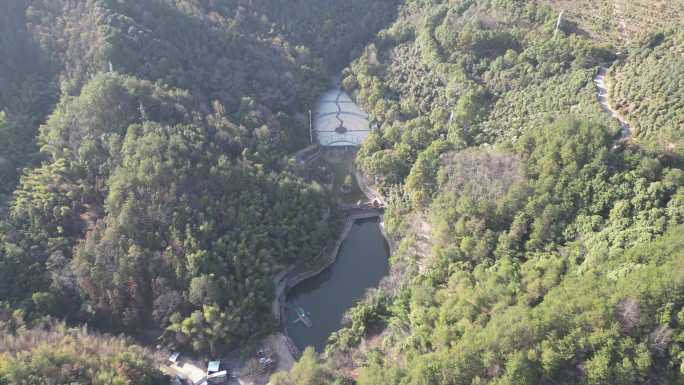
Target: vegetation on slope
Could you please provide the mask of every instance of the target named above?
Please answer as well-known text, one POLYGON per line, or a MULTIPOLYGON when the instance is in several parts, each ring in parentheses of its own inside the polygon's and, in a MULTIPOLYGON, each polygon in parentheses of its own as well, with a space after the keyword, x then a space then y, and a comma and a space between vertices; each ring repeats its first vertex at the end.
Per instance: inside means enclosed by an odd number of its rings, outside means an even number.
POLYGON ((0 202, 4 202, 15 186, 22 168, 39 161, 38 150, 35 140, 38 125, 50 111, 51 106, 55 103, 57 89, 52 79, 54 72, 48 60, 31 38, 30 33, 27 29, 24 15, 25 5, 22 0, 8 0, 3 3, 3 11, 0 15, 0 52, 2 56, 0 63, 0 114, 2 114, 0 125, 0 202))
MULTIPOLYGON (((256 110, 262 110, 274 115, 279 112, 283 114, 282 119, 301 111, 326 82, 324 70, 319 59, 315 58, 305 46, 294 47, 285 41, 280 44, 270 40, 261 40, 256 36, 244 33, 227 19, 215 22, 191 3, 94 1, 78 2, 62 2, 56 6, 48 2, 33 2, 27 11, 28 22, 36 39, 61 67, 63 79, 60 85, 70 93, 78 94, 81 86, 96 73, 114 71, 188 90, 206 109, 214 101, 221 102, 229 115, 246 114, 256 110)), ((284 149, 289 150, 305 142, 301 140, 284 149)), ((296 125, 292 124, 288 128, 294 131, 296 125)))
MULTIPOLYGON (((483 266, 470 271, 451 265, 452 274, 442 277, 421 277, 392 305, 393 315, 388 321, 393 330, 384 334, 384 344, 355 355, 359 363, 355 384, 555 384, 639 384, 651 381, 676 384, 681 382, 681 339, 684 315, 682 311, 682 255, 681 226, 653 242, 631 248, 602 263, 601 267, 583 268, 556 254, 537 255, 522 263, 503 259, 490 266, 483 266), (541 289, 544 298, 536 304, 527 301, 539 295, 541 289)), ((333 383, 337 372, 339 354, 325 362, 298 366, 288 375, 280 374, 272 379, 277 385, 298 384, 297 379, 315 376, 318 384, 333 383)))
POLYGON ((549 6, 564 13, 564 24, 578 34, 587 34, 594 40, 612 43, 623 48, 631 46, 650 34, 677 25, 684 23, 684 15, 682 11, 684 4, 683 0, 548 0, 549 6))
POLYGON ((377 0, 373 1, 355 0, 336 1, 332 0, 295 0, 286 2, 269 0, 255 0, 247 3, 239 0, 226 1, 194 5, 200 8, 212 18, 229 18, 240 30, 258 34, 263 38, 271 38, 280 35, 295 44, 309 47, 316 56, 321 57, 326 65, 333 71, 339 70, 355 58, 366 43, 376 32, 391 22, 396 15, 397 0, 377 0))
POLYGON ((108 384, 135 385, 145 385, 168 384, 169 380, 157 370, 160 360, 153 352, 131 344, 123 338, 95 334, 84 328, 69 328, 65 324, 48 321, 31 327, 25 324, 21 310, 10 313, 6 307, 1 307, 0 312, 0 383, 4 385, 35 384, 84 384, 103 385, 108 384))
POLYGON ((658 145, 660 151, 682 153, 684 144, 684 89, 681 84, 681 80, 684 76, 684 66, 682 62, 684 55, 684 32, 671 30, 655 34, 644 40, 643 45, 631 51, 626 59, 615 67, 611 93, 614 105, 629 122, 638 140, 658 145))
MULTIPOLYGON (((287 265, 316 256, 330 235, 328 228, 318 223, 331 209, 320 187, 304 183, 282 168, 276 175, 242 155, 245 128, 216 113, 196 121, 190 114, 188 94, 122 75, 98 75, 86 85, 79 97, 63 100, 41 131, 42 148, 49 154, 50 162, 26 173, 14 195, 10 214, 12 227, 4 244, 3 297, 23 301, 23 296, 40 288, 70 305, 84 317, 97 319, 132 329, 147 325, 184 324, 173 329, 185 341, 197 350, 214 349, 217 341, 230 344, 255 332, 253 324, 268 330, 269 323, 255 321, 268 312, 272 290, 271 276, 287 265), (13 285, 12 275, 26 271, 24 266, 37 264, 45 269, 39 276, 33 270, 25 280, 13 285), (210 324, 224 334, 202 337, 210 324)), ((260 139, 265 147, 278 141, 262 128, 260 139)), ((47 304, 51 308, 59 308, 58 304, 47 304)))
MULTIPOLYGON (((573 113, 578 116, 604 117, 594 100, 595 90, 592 80, 598 64, 612 59, 613 55, 608 49, 576 36, 552 35, 554 15, 549 9, 532 3, 522 5, 506 2, 497 7, 473 1, 451 6, 446 4, 424 7, 412 3, 404 9, 404 17, 389 29, 381 33, 379 38, 353 66, 344 83, 349 88, 357 89, 358 102, 363 104, 382 128, 374 133, 361 149, 359 162, 366 171, 380 178, 382 187, 400 183, 408 176, 420 153, 441 139, 447 146, 432 152, 434 158, 447 147, 458 149, 515 138, 531 127, 539 127, 560 114, 573 113)), ((422 166, 427 159, 415 163, 422 166)), ((422 185, 425 181, 419 180, 414 184, 422 185)))
POLYGON ((292 134, 280 151, 291 152, 305 144, 305 116, 299 116, 328 82, 327 66, 335 70, 349 60, 347 53, 364 42, 393 17, 396 1, 356 2, 302 1, 284 6, 279 2, 265 1, 244 3, 235 1, 212 3, 193 1, 122 1, 92 0, 80 2, 8 0, 7 9, 2 15, 0 47, 6 59, 0 66, 0 111, 6 111, 8 123, 0 144, 3 156, 0 173, 3 177, 2 193, 10 193, 26 163, 39 160, 34 139, 38 126, 52 109, 60 92, 74 96, 91 77, 100 72, 114 71, 188 90, 206 112, 214 101, 219 101, 229 115, 244 115, 256 110, 277 117, 280 125, 292 134))
MULTIPOLYGON (((393 277, 348 314, 352 323, 331 337, 324 362, 309 362, 307 373, 318 376, 320 383, 397 384, 603 384, 681 383, 683 377, 684 289, 682 237, 684 218, 684 173, 679 156, 633 145, 617 150, 617 123, 599 109, 592 80, 598 65, 609 65, 615 58, 609 46, 598 45, 566 23, 554 37, 557 13, 539 2, 501 1, 420 2, 410 1, 395 24, 383 31, 347 74, 344 83, 380 126, 360 149, 358 164, 390 198, 384 221, 399 244, 392 258, 394 270, 402 271, 403 280, 393 277)), ((273 378, 280 384, 296 383, 293 373, 273 378)))
MULTIPOLYGON (((656 31, 680 18, 675 5, 658 2, 663 17, 633 11, 647 2, 595 2, 600 12, 579 2, 499 0, 426 1, 406 0, 394 25, 380 32, 345 75, 343 83, 379 126, 359 152, 358 164, 389 198, 386 225, 400 243, 393 258, 393 275, 349 313, 350 324, 332 336, 324 361, 308 350, 292 372, 274 376, 274 384, 446 384, 604 384, 681 383, 684 375, 684 260, 682 240, 684 217, 684 174, 678 142, 681 131, 678 77, 681 34, 656 31), (598 67, 615 60, 614 47, 636 39, 636 24, 650 24, 645 42, 614 67, 613 93, 619 108, 635 126, 638 141, 616 150, 617 123, 599 109, 592 80, 598 67), (568 17, 555 34, 558 5, 568 10, 568 17)), ((337 224, 334 206, 321 186, 298 175, 285 157, 306 142, 304 109, 327 82, 328 71, 393 16, 395 1, 224 1, 12 1, 0 20, 0 46, 10 59, 0 63, 0 172, 4 194, 14 191, 0 213, 0 299, 16 310, 17 317, 0 316, 5 325, 0 348, 0 383, 32 382, 157 383, 161 379, 144 352, 119 340, 95 337, 57 325, 42 330, 13 326, 22 313, 32 319, 48 314, 117 331, 151 331, 177 347, 211 354, 272 329, 268 319, 275 272, 316 257, 337 224)))
POLYGON ((360 44, 394 12, 392 0, 358 5, 343 13, 338 2, 301 2, 280 17, 290 16, 286 23, 266 13, 283 11, 270 2, 224 2, 220 4, 192 1, 12 1, 9 14, 2 16, 3 37, 0 43, 11 59, 0 67, 2 151, 0 162, 4 191, 11 194, 0 220, 0 298, 33 318, 48 314, 116 331, 162 335, 167 343, 195 351, 212 353, 273 329, 270 314, 274 274, 294 264, 307 262, 318 256, 338 226, 335 208, 323 187, 297 175, 286 156, 307 143, 305 109, 328 82, 328 69, 337 58, 311 36, 319 36, 324 23, 312 23, 309 30, 294 27, 313 20, 317 8, 344 21, 344 29, 356 31, 352 36, 341 34, 331 41, 331 49, 360 44), (37 110, 25 107, 26 125, 17 126, 15 117, 24 101, 37 103, 37 110), (371 10, 384 14, 362 28, 355 28, 371 10), (14 75, 23 60, 30 63, 20 77, 14 75))
POLYGON ((409 229, 406 200, 396 202, 386 215, 386 222, 395 224, 395 236, 403 240, 393 262, 407 264, 406 281, 393 291, 385 288, 350 312, 352 324, 332 337, 327 353, 329 360, 313 368, 334 377, 348 376, 347 367, 356 367, 356 384, 459 384, 478 383, 509 384, 635 384, 647 382, 679 383, 684 375, 681 336, 684 331, 684 272, 681 235, 684 213, 684 172, 639 152, 611 153, 612 139, 605 127, 588 122, 568 121, 529 132, 513 145, 451 153, 441 158, 437 194, 428 209, 434 245, 424 256, 408 252, 415 236, 409 229), (354 348, 369 330, 377 330, 378 321, 386 326, 377 343, 358 350, 354 348), (428 266, 419 270, 416 261, 428 266))

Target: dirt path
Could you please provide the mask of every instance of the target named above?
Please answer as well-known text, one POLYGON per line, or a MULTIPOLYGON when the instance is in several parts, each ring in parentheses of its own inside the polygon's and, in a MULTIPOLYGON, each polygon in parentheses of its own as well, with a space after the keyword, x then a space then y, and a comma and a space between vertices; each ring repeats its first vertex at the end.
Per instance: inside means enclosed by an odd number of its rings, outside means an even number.
POLYGON ((624 17, 624 13, 623 5, 617 0, 613 0, 613 12, 618 22, 618 28, 621 40, 626 44, 630 44, 630 40, 627 31, 627 25, 624 17))
POLYGON ((631 129, 625 118, 611 106, 609 94, 606 84, 606 77, 608 69, 604 67, 600 67, 598 73, 594 79, 594 83, 598 89, 597 98, 600 105, 603 110, 608 113, 614 118, 618 120, 621 132, 619 142, 627 140, 631 135, 631 129))
POLYGON ((193 383, 198 383, 206 377, 206 373, 202 368, 201 364, 188 358, 182 358, 179 363, 169 364, 165 364, 161 366, 160 370, 170 376, 177 376, 183 379, 191 381, 193 383))
POLYGON ((361 172, 357 167, 354 167, 354 170, 353 170, 355 178, 360 189, 367 197, 368 201, 372 202, 376 200, 383 206, 388 205, 383 195, 376 190, 371 187, 366 178, 366 175, 361 172))

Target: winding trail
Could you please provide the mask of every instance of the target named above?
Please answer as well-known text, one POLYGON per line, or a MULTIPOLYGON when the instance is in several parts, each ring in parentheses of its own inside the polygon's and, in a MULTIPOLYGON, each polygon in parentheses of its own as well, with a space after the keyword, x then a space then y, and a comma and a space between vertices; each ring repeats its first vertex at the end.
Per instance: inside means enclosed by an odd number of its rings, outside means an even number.
POLYGON ((624 117, 610 105, 609 96, 605 81, 608 69, 604 67, 599 67, 599 70, 594 79, 594 83, 596 86, 598 91, 597 98, 601 107, 605 112, 610 113, 612 117, 618 120, 620 128, 620 137, 618 142, 622 142, 629 138, 632 132, 628 123, 624 117))
POLYGON ((618 22, 618 30, 620 35, 620 39, 621 39, 623 43, 630 44, 630 40, 627 31, 627 24, 625 20, 624 14, 624 10, 617 0, 613 0, 613 12, 618 22))

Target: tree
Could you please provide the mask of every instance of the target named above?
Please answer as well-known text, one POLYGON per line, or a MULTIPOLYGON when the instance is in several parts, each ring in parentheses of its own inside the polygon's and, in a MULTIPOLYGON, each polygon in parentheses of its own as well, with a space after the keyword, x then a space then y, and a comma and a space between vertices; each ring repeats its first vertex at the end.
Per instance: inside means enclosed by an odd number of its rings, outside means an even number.
POLYGON ((271 382, 275 385, 319 385, 332 384, 332 378, 328 371, 322 366, 313 348, 308 347, 294 366, 290 372, 281 372, 274 374, 271 378, 271 382))

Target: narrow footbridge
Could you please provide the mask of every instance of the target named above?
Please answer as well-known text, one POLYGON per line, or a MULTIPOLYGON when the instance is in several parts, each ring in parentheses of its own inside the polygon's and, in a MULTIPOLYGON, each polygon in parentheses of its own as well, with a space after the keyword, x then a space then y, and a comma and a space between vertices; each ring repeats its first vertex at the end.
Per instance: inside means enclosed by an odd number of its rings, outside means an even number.
POLYGON ((377 217, 382 215, 386 207, 377 201, 376 202, 357 204, 340 204, 337 206, 349 216, 357 219, 377 217))

